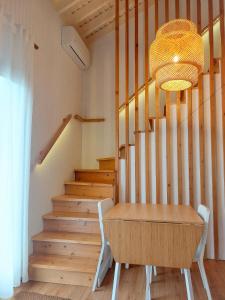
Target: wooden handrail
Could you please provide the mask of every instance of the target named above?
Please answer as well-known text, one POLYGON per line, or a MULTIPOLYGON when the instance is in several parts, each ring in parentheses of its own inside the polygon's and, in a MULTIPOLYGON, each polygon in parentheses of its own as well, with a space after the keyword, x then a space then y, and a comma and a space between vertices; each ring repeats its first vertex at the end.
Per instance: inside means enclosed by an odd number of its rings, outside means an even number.
POLYGON ((71 120, 72 119, 72 115, 70 114, 63 119, 62 123, 49 142, 45 149, 43 149, 40 153, 38 161, 38 164, 41 164, 45 159, 52 148, 64 130, 65 128, 71 120))
POLYGON ((75 119, 81 122, 91 123, 92 122, 103 122, 106 120, 103 118, 88 118, 82 117, 79 115, 75 115, 74 118, 75 119))

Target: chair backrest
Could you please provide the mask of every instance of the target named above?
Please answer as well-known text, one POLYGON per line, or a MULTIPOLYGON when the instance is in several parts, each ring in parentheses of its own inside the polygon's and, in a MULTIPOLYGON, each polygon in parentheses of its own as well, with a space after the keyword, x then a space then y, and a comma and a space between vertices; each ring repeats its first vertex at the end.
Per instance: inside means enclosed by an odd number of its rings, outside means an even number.
POLYGON ((106 200, 99 201, 98 204, 98 212, 100 228, 102 243, 103 245, 105 242, 104 225, 103 220, 104 214, 110 209, 114 206, 114 203, 112 199, 104 199, 106 200))
POLYGON ((202 257, 204 256, 204 252, 207 240, 208 231, 208 227, 210 215, 210 211, 207 207, 203 205, 199 205, 198 209, 198 213, 199 215, 204 221, 205 226, 204 229, 200 242, 195 255, 195 259, 198 260, 202 255, 202 257))

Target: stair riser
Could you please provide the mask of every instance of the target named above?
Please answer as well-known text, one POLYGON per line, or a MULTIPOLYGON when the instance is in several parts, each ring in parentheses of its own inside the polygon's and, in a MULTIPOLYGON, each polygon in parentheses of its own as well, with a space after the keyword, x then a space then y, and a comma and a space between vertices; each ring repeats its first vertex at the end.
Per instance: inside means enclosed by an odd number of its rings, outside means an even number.
POLYGON ((112 160, 99 160, 99 169, 102 170, 115 170, 115 161, 114 159, 112 160))
POLYGON ((44 231, 49 231, 72 232, 91 233, 100 233, 100 229, 99 224, 97 221, 77 221, 71 220, 73 221, 67 220, 52 220, 44 219, 44 231))
POLYGON ((68 195, 84 196, 100 198, 113 198, 113 187, 109 186, 87 186, 68 184, 66 184, 65 187, 65 193, 68 195))
POLYGON ((81 202, 75 201, 77 202, 65 201, 53 201, 53 209, 54 211, 73 212, 82 212, 93 213, 97 213, 98 211, 97 206, 97 202, 93 201, 94 202, 81 202))
POLYGON ((92 245, 87 245, 71 243, 52 242, 38 241, 34 241, 33 244, 33 248, 34 254, 55 255, 65 255, 73 257, 74 256, 93 258, 98 259, 100 251, 100 246, 92 245))
POLYGON ((88 172, 76 171, 75 174, 75 181, 90 182, 100 183, 104 183, 113 184, 115 179, 115 174, 111 172, 88 172))
POLYGON ((92 285, 94 275, 93 274, 77 272, 59 270, 47 269, 29 266, 29 279, 35 281, 54 283, 63 284, 77 285, 82 286, 91 287, 92 285))

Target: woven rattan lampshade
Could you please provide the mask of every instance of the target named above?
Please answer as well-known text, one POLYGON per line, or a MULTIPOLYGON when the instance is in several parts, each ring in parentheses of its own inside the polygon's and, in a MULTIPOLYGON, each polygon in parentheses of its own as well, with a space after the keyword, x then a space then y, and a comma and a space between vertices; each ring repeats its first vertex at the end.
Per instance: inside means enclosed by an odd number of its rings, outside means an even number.
POLYGON ((198 81, 199 74, 203 71, 204 61, 204 48, 201 36, 197 33, 197 29, 194 23, 188 20, 182 19, 176 19, 165 24, 158 30, 155 41, 152 44, 150 48, 150 69, 151 77, 156 80, 156 85, 162 89, 168 91, 177 91, 184 90, 195 85, 198 81))

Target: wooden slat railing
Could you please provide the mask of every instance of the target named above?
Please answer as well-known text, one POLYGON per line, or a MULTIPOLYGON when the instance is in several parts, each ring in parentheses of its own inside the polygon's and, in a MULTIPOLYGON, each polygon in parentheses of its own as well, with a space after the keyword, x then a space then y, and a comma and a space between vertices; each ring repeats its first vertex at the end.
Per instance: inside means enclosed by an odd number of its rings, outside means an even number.
MULTIPOLYGON (((119 108, 119 112, 120 112, 126 108, 126 101, 124 101, 120 104, 119 108)), ((209 26, 207 25, 201 30, 201 34, 202 36, 207 32, 209 31, 209 26)), ((138 88, 138 92, 139 94, 143 92, 145 89, 146 82, 138 88)), ((129 99, 128 104, 129 104, 135 100, 135 93, 132 93, 129 97, 129 99)), ((218 22, 220 22, 220 16, 218 16, 213 19, 213 26, 218 22)), ((218 59, 215 58, 214 60, 216 65, 215 68, 216 72, 219 72, 218 67, 219 69, 218 59)), ((154 83, 154 80, 151 78, 149 78, 148 83, 148 85, 150 85, 154 83)), ((188 10, 187 12, 187 17, 188 15, 188 10)), ((188 0, 187 1, 188 3, 188 0)))

